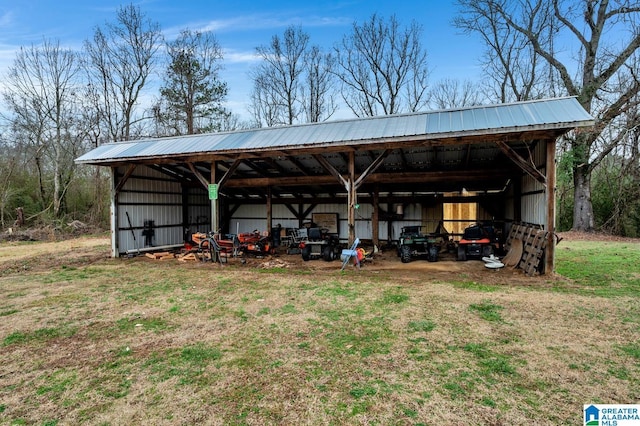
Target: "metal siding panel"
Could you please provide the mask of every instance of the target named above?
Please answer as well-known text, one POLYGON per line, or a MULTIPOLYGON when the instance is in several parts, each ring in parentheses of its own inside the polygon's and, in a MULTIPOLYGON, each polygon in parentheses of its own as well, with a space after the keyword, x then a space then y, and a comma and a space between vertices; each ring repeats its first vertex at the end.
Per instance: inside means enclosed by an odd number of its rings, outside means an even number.
POLYGON ((238 228, 240 233, 252 232, 255 230, 262 232, 267 231, 266 226, 266 219, 239 219, 231 221, 231 233, 235 233, 238 228))
MULTIPOLYGON (((368 204, 360 204, 360 208, 356 210, 356 217, 367 219, 371 218, 373 213, 373 207, 372 205, 367 203, 368 204)), ((342 206, 341 211, 344 211, 346 216, 347 205, 346 207, 346 204, 342 206)))
POLYGON ((503 217, 506 219, 514 219, 515 213, 514 203, 512 197, 507 197, 504 207, 503 217))
MULTIPOLYGON (((323 204, 316 206, 312 213, 338 213, 341 218, 346 216, 346 204, 323 204)), ((361 207, 362 209, 362 204, 361 207)))
POLYGON ((547 143, 543 142, 537 144, 533 153, 534 159, 534 164, 539 166, 540 165, 545 165, 546 163, 546 144, 547 143))
POLYGON ((287 209, 285 205, 281 204, 277 204, 272 206, 272 216, 274 217, 283 218, 287 218, 291 216, 291 212, 287 209))
POLYGON ((542 225, 546 223, 546 204, 544 194, 531 194, 523 196, 522 202, 522 220, 529 223, 542 225))
POLYGON ((539 182, 528 175, 524 175, 522 181, 522 192, 526 194, 530 192, 541 191, 545 189, 544 185, 539 182))
POLYGON ((145 240, 142 234, 142 229, 135 229, 136 240, 134 240, 127 218, 128 212, 133 228, 143 228, 145 220, 153 220, 156 226, 153 244, 158 245, 178 244, 182 242, 182 197, 180 184, 170 180, 164 175, 150 168, 143 166, 139 166, 131 177, 126 182, 118 198, 118 221, 120 229, 118 232, 120 239, 119 249, 121 253, 138 248, 143 248, 145 240), (160 178, 165 180, 149 180, 145 177, 160 178))
POLYGON ((388 240, 389 239, 388 232, 388 222, 386 221, 380 221, 379 224, 379 241, 384 242, 388 240))
MULTIPOLYGON (((361 238, 366 239, 370 239, 372 234, 371 225, 370 221, 364 221, 356 221, 355 228, 355 236, 361 238)), ((348 239, 348 235, 345 235, 344 239, 348 239)), ((344 228, 348 228, 345 225, 344 228)))
POLYGON ((266 205, 260 205, 249 204, 245 205, 241 205, 236 211, 233 217, 244 218, 242 219, 249 218, 266 218, 266 205))
POLYGON ((210 215, 211 208, 207 198, 207 203, 205 203, 198 197, 191 195, 188 198, 187 220, 192 224, 203 223, 207 225, 191 225, 194 227, 200 229, 204 226, 208 230, 210 227, 211 220, 210 215))
POLYGON ((404 208, 404 218, 402 219, 409 220, 422 220, 422 206, 419 204, 410 204, 404 208))
POLYGON ((297 219, 282 219, 277 223, 280 223, 281 227, 285 229, 297 229, 298 227, 298 223, 297 219))

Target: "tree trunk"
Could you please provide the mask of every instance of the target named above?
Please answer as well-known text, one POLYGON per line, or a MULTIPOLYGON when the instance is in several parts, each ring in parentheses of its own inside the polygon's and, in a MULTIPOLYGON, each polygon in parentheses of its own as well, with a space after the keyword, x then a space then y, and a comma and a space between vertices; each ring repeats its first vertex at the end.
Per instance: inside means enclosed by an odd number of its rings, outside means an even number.
POLYGON ((572 229, 576 231, 591 232, 594 230, 594 217, 590 189, 590 182, 591 176, 586 167, 576 167, 574 170, 574 204, 573 227, 572 229))
POLYGON ((24 216, 24 211, 22 207, 18 207, 17 209, 16 207, 16 219, 14 223, 14 227, 20 227, 24 226, 25 221, 24 216))

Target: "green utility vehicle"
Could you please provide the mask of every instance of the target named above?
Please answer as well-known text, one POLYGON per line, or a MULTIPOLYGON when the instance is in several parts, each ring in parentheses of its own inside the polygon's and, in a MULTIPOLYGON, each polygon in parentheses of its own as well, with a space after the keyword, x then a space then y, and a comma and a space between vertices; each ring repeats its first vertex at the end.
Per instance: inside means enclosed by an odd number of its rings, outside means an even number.
POLYGON ((403 263, 407 263, 416 258, 425 258, 431 262, 437 262, 440 251, 448 248, 449 243, 449 235, 440 222, 434 233, 428 231, 426 226, 406 226, 401 229, 401 234, 398 247, 398 255, 403 263))

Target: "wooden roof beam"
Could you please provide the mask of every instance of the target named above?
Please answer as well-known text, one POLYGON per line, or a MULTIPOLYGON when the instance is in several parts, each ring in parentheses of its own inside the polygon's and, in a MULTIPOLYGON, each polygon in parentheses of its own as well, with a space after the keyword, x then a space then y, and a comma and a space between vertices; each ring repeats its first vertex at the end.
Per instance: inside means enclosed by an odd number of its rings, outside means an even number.
POLYGON ((547 181, 546 176, 539 171, 532 162, 528 161, 521 156, 507 144, 502 141, 496 141, 496 143, 506 156, 510 159, 524 171, 537 181, 542 184, 546 186, 547 181))
POLYGON ((403 170, 407 170, 410 171, 415 169, 411 166, 409 164, 406 157, 405 150, 403 149, 398 149, 399 152, 403 170))
POLYGON ((293 156, 289 155, 287 155, 288 156, 285 156, 286 160, 290 161, 302 174, 306 176, 310 176, 311 174, 305 166, 293 156))
POLYGON ((207 189, 210 182, 196 169, 193 163, 187 163, 187 165, 191 171, 196 177, 197 179, 205 189, 207 189))
MULTIPOLYGON (((346 188, 348 187, 348 182, 333 165, 332 165, 320 154, 316 154, 312 156, 321 164, 321 166, 328 172, 336 179, 346 188)), ((314 181, 315 179, 318 177, 314 177, 314 181)))
POLYGON ((121 190, 127 181, 133 173, 136 167, 136 164, 130 164, 127 169, 125 173, 118 183, 114 190, 115 194, 118 194, 121 190))
POLYGON ((265 172, 262 168, 255 164, 255 161, 249 161, 245 159, 243 159, 240 161, 252 170, 259 174, 260 176, 267 177, 272 176, 268 173, 265 173, 265 172))
MULTIPOLYGON (((502 169, 457 171, 402 172, 398 173, 372 173, 367 179, 367 183, 407 183, 440 182, 459 181, 464 182, 485 179, 494 179, 513 177, 515 168, 502 169)), ((229 179, 225 186, 232 187, 299 186, 337 184, 335 175, 322 175, 320 176, 306 176, 271 178, 241 178, 229 179)), ((347 180, 340 176, 344 181, 345 184, 347 180)))
POLYGON ((243 160, 237 159, 239 160, 234 161, 234 162, 231 166, 218 182, 217 182, 220 187, 224 186, 226 182, 234 173, 243 160))
POLYGON ((368 176, 376 170, 382 164, 384 160, 392 151, 391 149, 387 149, 381 153, 370 165, 356 180, 354 184, 356 189, 366 180, 368 176))

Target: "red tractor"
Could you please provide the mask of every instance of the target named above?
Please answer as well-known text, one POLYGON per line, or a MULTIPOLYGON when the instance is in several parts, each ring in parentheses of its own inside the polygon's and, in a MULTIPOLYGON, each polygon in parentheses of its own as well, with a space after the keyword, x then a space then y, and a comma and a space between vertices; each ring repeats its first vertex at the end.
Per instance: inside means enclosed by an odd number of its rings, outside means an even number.
POLYGON ((458 243, 458 249, 457 260, 464 261, 468 258, 475 258, 479 259, 483 257, 488 257, 494 254, 495 249, 499 247, 499 238, 492 225, 475 224, 466 228, 461 239, 458 243))
POLYGON ((273 254, 276 252, 269 236, 261 234, 259 231, 255 230, 253 232, 239 233, 237 237, 239 244, 239 251, 245 254, 259 256, 273 254))

